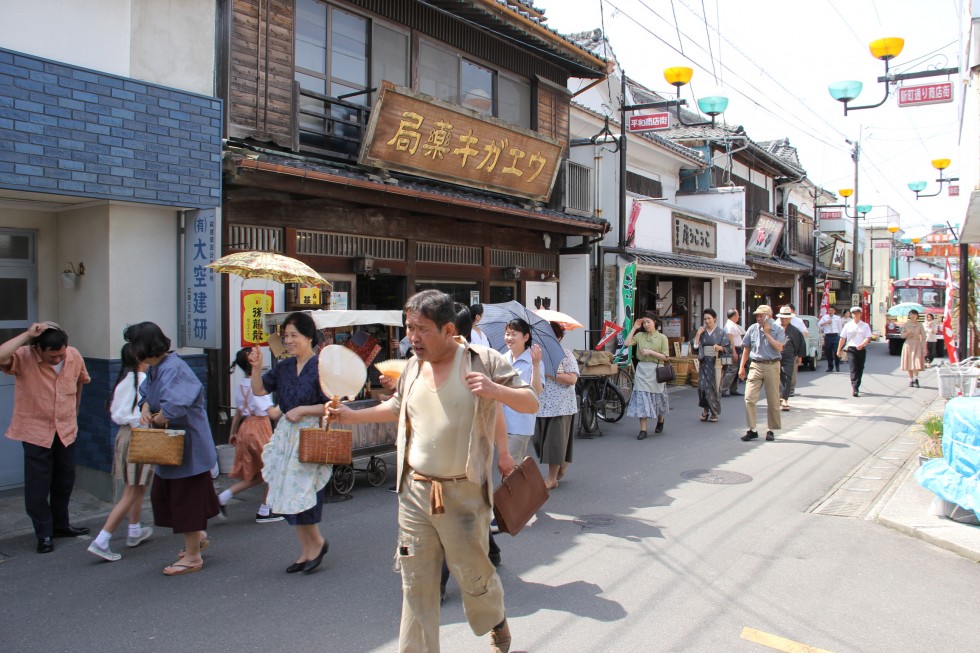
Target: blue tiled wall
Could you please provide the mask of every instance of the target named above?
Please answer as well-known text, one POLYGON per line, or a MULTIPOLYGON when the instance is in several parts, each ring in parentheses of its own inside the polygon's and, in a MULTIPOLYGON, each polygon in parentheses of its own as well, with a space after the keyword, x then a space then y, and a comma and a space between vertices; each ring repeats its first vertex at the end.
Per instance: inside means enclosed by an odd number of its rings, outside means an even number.
MULTIPOLYGON (((90 358, 84 358, 92 382, 84 387, 82 401, 78 417, 78 436, 76 440, 76 460, 77 464, 108 473, 112 471, 113 454, 116 433, 118 428, 110 419, 105 406, 120 367, 120 361, 90 358)), ((207 387, 207 358, 203 355, 180 357, 188 364, 205 387, 207 387)))
POLYGON ((0 188, 15 189, 197 208, 220 206, 222 104, 221 100, 42 59, 0 48, 0 188))

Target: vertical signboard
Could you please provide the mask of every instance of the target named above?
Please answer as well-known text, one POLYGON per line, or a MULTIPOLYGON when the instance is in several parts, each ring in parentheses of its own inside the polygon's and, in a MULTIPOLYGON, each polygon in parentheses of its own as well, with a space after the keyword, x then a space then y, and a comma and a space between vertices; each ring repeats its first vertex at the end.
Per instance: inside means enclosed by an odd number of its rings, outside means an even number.
POLYGON ((181 293, 179 311, 179 343, 181 347, 220 348, 220 324, 218 316, 219 302, 216 272, 206 266, 219 257, 218 252, 217 209, 191 210, 185 213, 181 258, 181 293))
POLYGON ((268 290, 241 290, 241 307, 242 311, 241 320, 241 347, 262 346, 268 344, 268 336, 263 327, 263 314, 273 312, 274 302, 274 291, 268 290))

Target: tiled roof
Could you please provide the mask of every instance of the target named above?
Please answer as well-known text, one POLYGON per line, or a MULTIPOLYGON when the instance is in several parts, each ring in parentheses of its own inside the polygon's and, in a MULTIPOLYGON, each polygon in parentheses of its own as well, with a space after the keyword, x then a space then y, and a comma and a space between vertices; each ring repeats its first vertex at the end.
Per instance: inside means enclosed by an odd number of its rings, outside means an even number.
POLYGON ((830 269, 823 265, 818 263, 817 270, 818 277, 829 276, 830 278, 842 280, 851 280, 851 272, 843 270, 830 269))
POLYGON ((755 274, 748 266, 736 263, 721 262, 716 260, 656 251, 628 248, 626 256, 633 256, 639 264, 652 265, 667 268, 705 272, 734 277, 754 278, 755 274))
MULTIPOLYGON (((294 175, 301 170, 310 173, 297 175, 316 180, 328 181, 349 180, 366 189, 376 186, 379 191, 422 194, 427 193, 448 202, 461 204, 467 202, 479 205, 484 208, 513 212, 519 212, 531 217, 571 224, 580 224, 587 229, 604 233, 611 227, 607 220, 593 216, 581 216, 541 207, 533 207, 531 201, 523 201, 492 193, 394 172, 388 174, 396 183, 386 182, 377 176, 356 168, 303 158, 281 156, 274 153, 249 146, 244 147, 260 152, 257 159, 245 158, 237 164, 243 167, 294 175)), ((233 148, 242 144, 230 143, 233 148)))
POLYGON ((789 259, 764 257, 746 254, 746 262, 751 266, 756 266, 772 268, 792 272, 806 272, 811 270, 811 266, 796 262, 789 259))
POLYGON ((788 138, 769 141, 762 141, 757 144, 764 149, 798 169, 803 171, 803 167, 800 161, 797 148, 791 145, 788 138))

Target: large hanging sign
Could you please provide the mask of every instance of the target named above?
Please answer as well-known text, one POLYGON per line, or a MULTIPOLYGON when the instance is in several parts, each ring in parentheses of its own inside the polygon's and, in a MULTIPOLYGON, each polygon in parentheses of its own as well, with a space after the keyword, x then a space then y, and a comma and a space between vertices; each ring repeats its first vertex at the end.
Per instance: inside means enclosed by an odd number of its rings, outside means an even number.
POLYGON ((953 101, 953 82, 942 82, 922 85, 900 87, 897 91, 899 107, 919 106, 940 103, 948 103, 953 101))
POLYGON ((781 235, 784 225, 782 221, 773 216, 760 214, 752 236, 746 246, 746 253, 764 256, 771 256, 781 235))
POLYGON ((263 328, 263 314, 273 312, 274 300, 274 290, 241 290, 241 347, 261 346, 268 344, 268 336, 263 328))
POLYGON ((845 262, 846 249, 844 241, 836 240, 834 244, 834 249, 832 259, 829 267, 835 269, 843 269, 845 262))
POLYGON ((672 212, 673 229, 672 240, 672 252, 705 257, 715 258, 717 253, 716 232, 716 225, 710 221, 699 220, 677 212, 672 212))
POLYGON ((359 158, 359 164, 397 171, 539 201, 548 201, 558 172, 563 150, 560 143, 543 135, 384 81, 373 109, 359 158))

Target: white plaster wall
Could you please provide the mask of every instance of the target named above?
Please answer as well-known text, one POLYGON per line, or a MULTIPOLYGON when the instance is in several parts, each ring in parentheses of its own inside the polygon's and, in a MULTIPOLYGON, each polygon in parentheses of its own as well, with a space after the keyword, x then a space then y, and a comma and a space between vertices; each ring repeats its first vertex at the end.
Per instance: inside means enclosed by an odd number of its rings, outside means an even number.
MULTIPOLYGON (((662 203, 643 203, 637 225, 635 247, 643 249, 672 253, 672 212, 678 211, 696 218, 713 222, 716 226, 717 251, 715 260, 719 262, 734 263, 744 263, 744 233, 735 225, 718 222, 709 217, 662 203)), ((733 195, 730 197, 741 197, 741 195, 733 195)))
POLYGON ((86 356, 101 358, 109 358, 108 335, 110 299, 110 274, 108 254, 110 206, 105 202, 93 206, 60 212, 57 219, 58 262, 62 269, 69 260, 77 267, 84 262, 85 274, 79 277, 74 288, 67 289, 62 286, 59 278, 51 287, 57 288, 59 308, 59 323, 70 334, 70 343, 86 356))
POLYGON ((125 326, 144 321, 154 321, 176 345, 178 331, 177 324, 179 267, 178 248, 178 213, 172 209, 126 205, 112 205, 111 210, 108 252, 107 279, 108 295, 111 299, 101 339, 102 357, 117 358, 124 341, 122 335, 125 326))
POLYGON ((678 196, 676 203, 680 206, 705 214, 714 216, 721 220, 744 227, 745 209, 745 193, 743 187, 716 188, 709 192, 705 192, 694 194, 686 194, 678 196))
POLYGON ((36 231, 37 282, 38 320, 53 320, 61 324, 58 306, 58 293, 54 290, 60 286, 60 274, 65 262, 59 259, 57 229, 58 221, 57 214, 50 212, 0 208, 0 225, 6 228, 36 231))
POLYGON ((138 79, 209 96, 214 94, 214 72, 216 13, 214 0, 132 0, 131 76, 138 79))
POLYGON ((0 0, 0 46, 56 61, 130 77, 131 0, 88 0, 81 2, 74 0, 0 0))
MULTIPOLYGON (((559 297, 558 310, 576 319, 587 328, 598 328, 599 325, 589 326, 590 273, 589 264, 589 256, 585 254, 561 255, 559 261, 559 297)), ((562 342, 563 346, 568 349, 583 349, 587 347, 585 329, 578 329, 571 331, 567 331, 562 342)))

